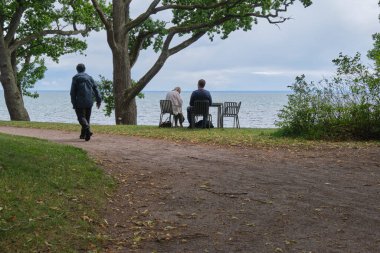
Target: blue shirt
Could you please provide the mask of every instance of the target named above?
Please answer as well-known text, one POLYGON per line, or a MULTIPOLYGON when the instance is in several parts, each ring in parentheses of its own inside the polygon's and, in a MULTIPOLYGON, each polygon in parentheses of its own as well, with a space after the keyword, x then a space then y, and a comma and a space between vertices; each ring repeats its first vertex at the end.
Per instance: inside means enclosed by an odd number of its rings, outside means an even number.
POLYGON ((73 77, 72 82, 70 93, 71 97, 71 101, 74 109, 81 108, 91 108, 93 105, 93 98, 95 95, 96 102, 100 104, 101 102, 101 98, 99 92, 95 83, 92 77, 85 73, 83 72, 77 74, 73 77))
POLYGON ((212 98, 210 92, 202 88, 200 88, 192 92, 190 100, 190 106, 194 106, 194 102, 198 100, 208 100, 210 106, 212 103, 212 98))

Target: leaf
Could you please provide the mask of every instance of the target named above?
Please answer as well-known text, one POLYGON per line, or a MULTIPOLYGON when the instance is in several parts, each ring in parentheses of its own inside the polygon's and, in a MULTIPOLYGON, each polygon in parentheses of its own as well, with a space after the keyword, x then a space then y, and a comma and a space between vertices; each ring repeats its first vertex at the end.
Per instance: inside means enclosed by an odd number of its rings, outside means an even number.
POLYGON ((176 227, 171 226, 168 226, 164 227, 164 229, 165 231, 170 230, 172 230, 176 228, 176 227))
POLYGON ((81 217, 82 219, 83 220, 88 222, 90 223, 94 222, 92 221, 94 220, 89 217, 85 215, 81 217))

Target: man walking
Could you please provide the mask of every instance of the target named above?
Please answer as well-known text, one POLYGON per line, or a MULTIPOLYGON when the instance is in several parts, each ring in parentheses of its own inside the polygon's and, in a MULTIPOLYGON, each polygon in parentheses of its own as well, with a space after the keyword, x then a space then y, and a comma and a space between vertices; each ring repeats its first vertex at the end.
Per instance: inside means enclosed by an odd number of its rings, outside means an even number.
POLYGON ((71 101, 76 113, 78 121, 82 127, 80 137, 80 139, 85 139, 85 141, 89 141, 93 133, 90 130, 90 120, 93 103, 93 96, 95 96, 97 109, 99 109, 101 102, 101 98, 99 92, 95 83, 92 77, 85 73, 85 65, 81 63, 77 65, 76 69, 78 73, 72 78, 72 82, 70 94, 71 96, 71 101))

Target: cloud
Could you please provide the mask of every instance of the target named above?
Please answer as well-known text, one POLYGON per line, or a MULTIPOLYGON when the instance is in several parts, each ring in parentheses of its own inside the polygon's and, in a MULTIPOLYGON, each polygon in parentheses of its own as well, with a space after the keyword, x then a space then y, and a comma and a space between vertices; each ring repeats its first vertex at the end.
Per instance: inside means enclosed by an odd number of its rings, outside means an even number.
MULTIPOLYGON (((257 90, 284 89, 294 81, 295 76, 302 74, 313 80, 331 76, 334 71, 334 67, 331 60, 337 57, 340 52, 351 55, 358 51, 364 55, 372 46, 371 35, 379 30, 378 13, 379 8, 376 0, 317 0, 311 7, 304 9, 300 3, 292 7, 284 15, 293 18, 278 27, 261 20, 250 32, 236 31, 226 40, 215 38, 214 42, 210 42, 208 38, 204 37, 194 44, 170 58, 161 70, 146 88, 148 90, 167 90, 172 88, 174 84, 183 86, 186 91, 194 89, 199 78, 205 78, 208 82, 208 88, 216 90, 224 89, 249 90, 257 90)), ((105 32, 93 33, 87 40, 89 45, 86 55, 73 54, 62 57, 59 64, 48 62, 49 69, 44 81, 39 83, 38 87, 60 87, 67 89, 75 72, 75 67, 78 62, 86 63, 88 73, 94 76, 101 74, 112 79, 112 56, 106 40, 105 32)), ((139 61, 133 69, 132 74, 134 79, 141 78, 159 56, 150 50, 141 54, 139 61)), ((140 1, 132 1, 134 16, 145 10, 147 3, 140 1)))

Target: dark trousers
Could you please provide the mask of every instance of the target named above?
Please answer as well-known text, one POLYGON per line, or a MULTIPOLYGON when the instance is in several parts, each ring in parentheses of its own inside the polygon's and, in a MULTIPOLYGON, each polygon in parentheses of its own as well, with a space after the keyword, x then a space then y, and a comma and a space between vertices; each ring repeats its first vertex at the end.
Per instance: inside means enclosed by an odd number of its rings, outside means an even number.
POLYGON ((82 132, 84 132, 84 130, 90 127, 90 120, 92 108, 91 107, 89 108, 79 108, 75 109, 75 110, 77 117, 78 121, 82 127, 82 132))
POLYGON ((187 119, 189 123, 190 127, 192 125, 192 123, 191 125, 192 119, 191 115, 192 107, 190 106, 188 107, 187 108, 187 119))
MULTIPOLYGON (((194 107, 191 106, 187 107, 187 117, 190 127, 192 127, 192 112, 193 108, 194 107)), ((206 126, 208 119, 208 115, 206 114, 207 115, 203 115, 203 126, 201 127, 206 128, 206 126)), ((194 124, 195 126, 195 121, 194 124)))
POLYGON ((182 123, 183 123, 185 119, 182 113, 178 113, 177 115, 174 115, 175 124, 177 127, 177 123, 179 120, 179 122, 182 127, 182 123))

